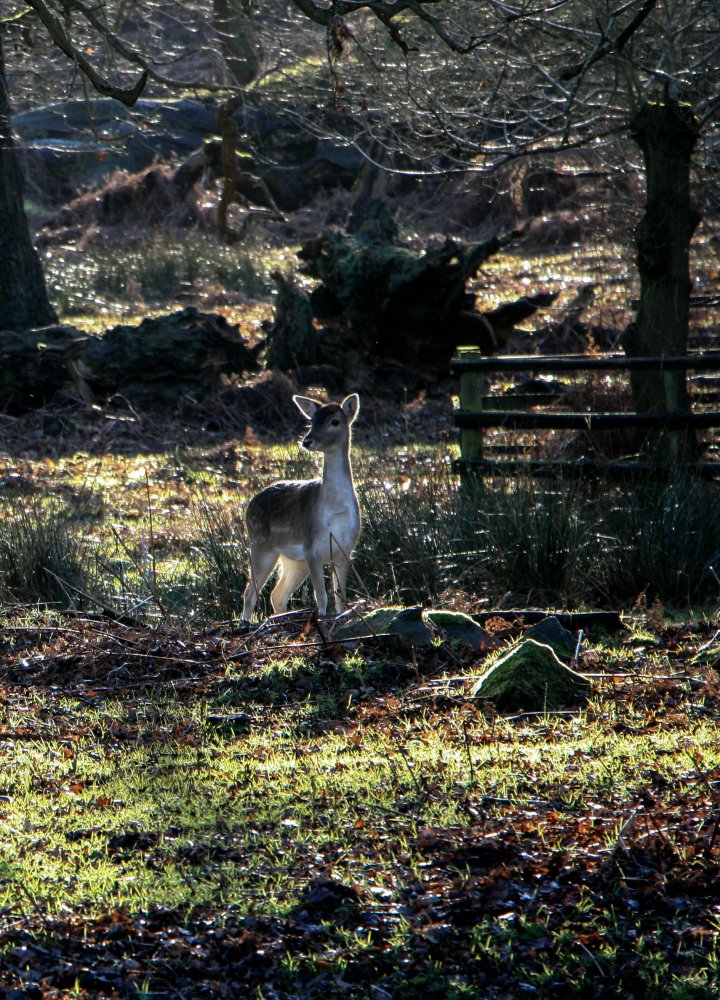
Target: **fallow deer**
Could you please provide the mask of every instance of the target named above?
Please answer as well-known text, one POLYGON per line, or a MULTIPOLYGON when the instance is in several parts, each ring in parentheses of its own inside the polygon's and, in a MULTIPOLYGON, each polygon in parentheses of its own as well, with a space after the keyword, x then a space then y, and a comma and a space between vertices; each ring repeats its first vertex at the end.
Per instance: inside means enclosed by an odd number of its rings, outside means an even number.
POLYGON ((296 395, 293 401, 312 424, 302 443, 303 447, 323 454, 322 478, 304 481, 278 481, 251 498, 246 515, 250 555, 249 581, 244 594, 243 618, 248 621, 255 610, 258 596, 274 568, 279 564, 279 578, 270 596, 274 614, 285 613, 289 597, 309 575, 312 582, 319 615, 326 615, 328 602, 323 567, 329 565, 336 612, 344 611, 346 600, 345 589, 351 554, 359 536, 361 526, 359 505, 353 482, 350 458, 351 426, 359 411, 360 401, 357 394, 350 394, 339 404, 323 404, 310 398, 296 395))

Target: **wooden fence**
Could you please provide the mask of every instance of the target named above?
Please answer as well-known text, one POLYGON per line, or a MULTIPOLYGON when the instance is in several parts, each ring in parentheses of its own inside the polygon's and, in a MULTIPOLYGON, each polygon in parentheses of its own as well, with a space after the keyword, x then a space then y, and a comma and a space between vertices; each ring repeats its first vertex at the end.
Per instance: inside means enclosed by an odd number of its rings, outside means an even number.
MULTIPOLYGON (((674 357, 627 357, 621 354, 595 355, 546 355, 480 356, 475 349, 462 350, 451 363, 451 371, 460 376, 460 408, 455 412, 454 423, 460 429, 461 457, 454 468, 461 473, 500 474, 524 471, 534 475, 577 472, 601 474, 656 468, 653 462, 636 454, 617 457, 577 456, 571 459, 533 458, 534 449, 525 432, 556 431, 583 431, 591 433, 603 431, 654 432, 666 433, 677 446, 679 433, 690 429, 713 432, 720 427, 720 351, 714 350, 674 357), (703 373, 690 378, 691 412, 672 410, 660 413, 569 409, 565 396, 577 377, 609 372, 623 377, 638 369, 662 371, 666 378, 669 399, 673 399, 677 371, 703 373), (530 390, 511 385, 500 395, 491 383, 519 376, 526 378, 548 372, 564 380, 561 387, 530 382, 530 390), (490 428, 510 432, 488 443, 485 432, 490 428)), ((703 461, 693 463, 693 469, 705 476, 720 477, 720 444, 710 432, 703 461)))

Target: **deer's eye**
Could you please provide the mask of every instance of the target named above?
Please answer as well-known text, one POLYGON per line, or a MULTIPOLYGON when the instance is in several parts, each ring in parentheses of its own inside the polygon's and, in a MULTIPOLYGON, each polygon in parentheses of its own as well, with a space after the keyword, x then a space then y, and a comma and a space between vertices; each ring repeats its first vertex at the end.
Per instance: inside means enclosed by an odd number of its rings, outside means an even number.
POLYGON ((331 425, 335 427, 339 426, 340 422, 340 421, 336 418, 331 421, 331 425))

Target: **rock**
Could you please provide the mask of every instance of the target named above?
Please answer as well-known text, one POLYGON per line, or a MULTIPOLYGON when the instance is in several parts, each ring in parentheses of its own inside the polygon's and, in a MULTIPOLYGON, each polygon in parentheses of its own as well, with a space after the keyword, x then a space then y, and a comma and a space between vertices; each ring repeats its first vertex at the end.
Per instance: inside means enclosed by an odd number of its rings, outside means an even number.
POLYGON ((552 711, 580 702, 588 696, 591 688, 589 681, 562 663, 552 648, 532 639, 527 639, 497 660, 472 688, 471 696, 492 701, 500 711, 515 711, 522 710, 535 712, 552 711))
MULTIPOLYGON (((206 141, 211 145, 218 132, 218 108, 215 104, 183 99, 175 101, 141 99, 130 109, 110 97, 90 100, 70 100, 14 115, 12 124, 23 151, 24 169, 43 183, 50 200, 68 196, 69 191, 90 183, 97 183, 118 168, 136 173, 161 160, 193 158, 206 141)), ((280 209, 290 211, 307 204, 322 191, 351 187, 365 159, 352 142, 331 138, 317 138, 291 115, 280 112, 259 94, 247 95, 242 107, 232 115, 239 134, 238 151, 246 165, 242 194, 252 199, 258 195, 257 178, 268 188, 280 209)), ((333 115, 335 129, 351 128, 351 121, 333 115)))
POLYGON ((456 612, 437 610, 423 611, 420 605, 408 608, 383 607, 363 615, 362 619, 355 619, 341 626, 335 633, 335 638, 341 641, 378 634, 378 640, 392 645, 409 646, 427 646, 431 644, 434 636, 439 633, 443 640, 460 642, 478 650, 488 649, 493 645, 492 637, 468 615, 456 612))
POLYGON ((353 923, 359 918, 361 901, 358 890, 352 885, 346 885, 337 880, 325 878, 317 878, 310 882, 302 891, 299 902, 291 911, 293 916, 303 922, 318 924, 324 921, 336 923, 353 923))
POLYGON ((439 630, 444 640, 453 640, 472 647, 477 650, 484 650, 492 647, 493 641, 489 633, 479 625, 468 615, 458 612, 439 610, 431 610, 425 613, 425 620, 439 630))
POLYGON ((334 639, 341 641, 367 637, 369 635, 377 636, 377 641, 390 646, 428 646, 432 643, 433 632, 423 619, 421 606, 411 608, 383 607, 363 615, 362 619, 355 619, 339 627, 334 634, 334 639))
POLYGON ((532 626, 525 634, 525 638, 550 646, 558 656, 564 659, 572 659, 577 643, 571 632, 564 628, 556 616, 549 616, 532 626))

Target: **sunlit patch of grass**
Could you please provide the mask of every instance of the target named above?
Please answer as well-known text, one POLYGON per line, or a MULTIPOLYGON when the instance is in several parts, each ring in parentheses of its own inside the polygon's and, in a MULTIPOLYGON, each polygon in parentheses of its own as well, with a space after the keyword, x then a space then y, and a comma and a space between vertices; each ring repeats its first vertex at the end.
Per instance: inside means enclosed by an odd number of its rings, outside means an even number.
POLYGON ((134 317, 144 318, 154 312, 166 312, 168 304, 182 297, 185 305, 189 297, 199 297, 216 289, 215 299, 221 294, 240 296, 245 300, 267 300, 272 287, 268 273, 288 256, 284 250, 272 251, 258 244, 230 246, 219 241, 216 236, 200 231, 188 231, 178 235, 159 233, 145 239, 139 244, 134 240, 126 245, 120 236, 109 245, 95 243, 84 250, 58 246, 45 252, 45 269, 50 296, 64 317, 102 317, 106 326, 114 316, 125 321, 134 317))
MULTIPOLYGON (((289 921, 298 940, 273 973, 273 983, 305 997, 308 977, 370 969, 375 980, 402 974, 391 986, 408 999, 419 986, 440 998, 475 996, 488 976, 511 975, 536 989, 584 996, 599 971, 610 981, 626 975, 627 934, 633 935, 633 977, 651 997, 669 977, 667 933, 687 950, 684 962, 697 989, 717 972, 717 959, 704 944, 693 944, 684 914, 626 905, 642 895, 632 864, 651 865, 665 857, 698 870, 711 832, 711 787, 720 765, 717 721, 695 676, 682 673, 677 651, 666 644, 651 654, 628 635, 597 644, 591 656, 608 671, 622 666, 623 684, 597 679, 590 703, 573 713, 499 719, 461 697, 435 699, 415 676, 410 658, 319 648, 312 628, 249 647, 240 633, 212 628, 198 640, 224 643, 234 655, 216 662, 200 690, 153 678, 155 649, 147 651, 147 677, 118 695, 101 675, 60 696, 56 685, 4 689, 3 738, 0 742, 0 812, 6 833, 0 853, 0 908, 13 922, 72 912, 87 920, 118 911, 130 917, 162 909, 289 921), (356 920, 343 909, 303 915, 302 894, 317 878, 336 880, 359 894, 356 920), (398 661, 406 673, 392 675, 398 661)), ((44 659, 68 624, 46 614, 37 651, 44 659)), ((128 650, 142 643, 140 630, 128 634, 128 650)), ((7 660, 12 631, 3 636, 7 660)), ((29 619, 23 643, 34 635, 29 619)), ((84 642, 100 634, 93 625, 84 642)))
MULTIPOLYGON (((656 735, 649 745, 646 734, 610 733, 601 721, 581 712, 575 720, 552 720, 553 740, 542 720, 516 728, 500 724, 492 730, 480 715, 471 720, 450 710, 441 726, 421 713, 368 729, 348 723, 328 727, 321 733, 289 724, 293 703, 314 697, 298 664, 288 664, 284 677, 286 709, 278 701, 281 663, 277 661, 257 676, 255 700, 246 689, 247 731, 239 735, 218 730, 214 713, 227 711, 226 685, 220 680, 209 700, 191 705, 175 701, 168 691, 95 705, 36 700, 4 725, 34 727, 36 739, 2 744, 0 759, 4 820, 11 835, 4 846, 3 904, 21 912, 69 907, 91 913, 109 906, 239 905, 254 912, 284 912, 296 899, 297 880, 319 862, 329 874, 364 888, 407 881, 424 857, 422 831, 452 829, 467 822, 468 801, 489 811, 525 810, 534 835, 552 842, 558 814, 564 812, 563 795, 576 788, 581 802, 592 801, 597 822, 577 811, 578 835, 615 847, 618 829, 605 813, 643 792, 650 773, 658 787, 695 781, 686 753, 688 734, 678 727, 656 735), (253 717, 266 698, 262 684, 270 684, 277 702, 271 715, 253 717)), ((716 724, 703 719, 693 729, 692 744, 707 770, 720 766, 716 724)), ((359 663, 348 662, 338 686, 358 682, 359 663)))

